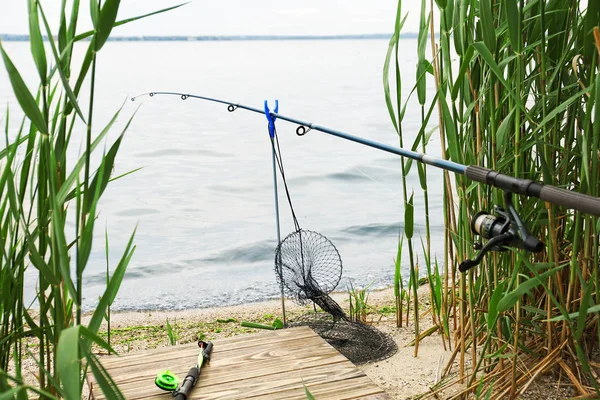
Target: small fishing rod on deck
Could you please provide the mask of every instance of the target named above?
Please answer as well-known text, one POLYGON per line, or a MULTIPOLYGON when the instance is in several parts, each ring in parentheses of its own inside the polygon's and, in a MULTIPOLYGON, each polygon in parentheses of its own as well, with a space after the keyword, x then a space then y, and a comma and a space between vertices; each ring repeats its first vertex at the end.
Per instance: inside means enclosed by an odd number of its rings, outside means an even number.
POLYGON ((384 144, 298 119, 279 114, 277 99, 275 109, 271 112, 265 99, 264 110, 223 100, 197 95, 173 92, 151 92, 133 97, 132 101, 141 96, 169 95, 178 96, 183 100, 191 98, 225 104, 230 113, 239 108, 265 115, 268 121, 269 133, 272 140, 275 136, 275 120, 280 119, 297 125, 296 134, 301 137, 312 130, 324 133, 413 160, 458 174, 464 175, 471 180, 501 189, 504 193, 505 209, 496 206, 493 214, 482 212, 477 213, 471 221, 471 228, 474 233, 486 239, 486 244, 474 246, 481 251, 473 260, 468 259, 459 264, 459 271, 464 272, 478 265, 489 251, 503 251, 510 247, 516 247, 532 252, 541 252, 545 245, 529 232, 512 203, 513 193, 541 199, 546 202, 600 217, 600 198, 536 182, 532 180, 514 177, 486 168, 475 165, 465 165, 455 162, 434 157, 426 154, 384 144))
POLYGON ((200 374, 202 368, 210 359, 213 347, 213 343, 198 340, 198 345, 200 349, 196 365, 191 368, 186 376, 181 383, 179 377, 169 370, 163 371, 158 373, 155 379, 156 386, 163 390, 171 392, 172 396, 176 400, 187 400, 189 397, 192 390, 198 382, 200 374))

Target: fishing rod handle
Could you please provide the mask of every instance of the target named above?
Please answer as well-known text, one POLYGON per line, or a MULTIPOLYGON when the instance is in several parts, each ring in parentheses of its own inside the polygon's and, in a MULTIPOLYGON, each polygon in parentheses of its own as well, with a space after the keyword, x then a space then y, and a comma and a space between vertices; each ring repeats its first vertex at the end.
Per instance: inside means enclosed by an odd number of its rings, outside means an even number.
POLYGON ((205 358, 205 362, 210 360, 210 358, 212 351, 213 347, 213 343, 211 342, 207 342, 206 346, 203 350, 204 358, 205 358))
POLYGON ((200 373, 200 368, 196 367, 192 367, 183 381, 175 396, 174 395, 175 400, 186 400, 191 392, 197 381, 200 373))
POLYGON ((600 198, 555 187, 550 185, 546 185, 527 179, 523 179, 505 175, 493 170, 478 166, 466 166, 465 174, 469 179, 497 187, 503 190, 525 195, 539 198, 544 201, 597 216, 600 216, 600 198))

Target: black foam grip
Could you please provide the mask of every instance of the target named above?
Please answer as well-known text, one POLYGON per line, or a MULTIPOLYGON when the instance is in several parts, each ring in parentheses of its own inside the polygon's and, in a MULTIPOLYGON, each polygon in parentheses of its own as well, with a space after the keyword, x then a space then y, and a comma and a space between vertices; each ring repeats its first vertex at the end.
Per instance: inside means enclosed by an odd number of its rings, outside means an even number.
POLYGON ((488 183, 487 180, 488 173, 493 171, 483 167, 472 165, 466 167, 465 171, 465 175, 470 179, 482 183, 488 183))
POLYGON ((184 379, 175 397, 176 400, 187 400, 188 396, 195 385, 198 379, 200 372, 199 368, 194 367, 189 370, 187 375, 184 379))
POLYGON ((597 216, 600 216, 600 198, 595 197, 551 186, 547 186, 530 180, 517 178, 502 174, 486 168, 478 166, 467 166, 465 170, 465 174, 469 179, 497 187, 502 189, 508 191, 529 196, 537 197, 545 201, 568 208, 577 210, 597 216))
POLYGON ((551 186, 543 186, 540 193, 540 199, 552 203, 564 206, 565 207, 574 209, 597 216, 600 216, 600 198, 598 198, 583 194, 551 186))

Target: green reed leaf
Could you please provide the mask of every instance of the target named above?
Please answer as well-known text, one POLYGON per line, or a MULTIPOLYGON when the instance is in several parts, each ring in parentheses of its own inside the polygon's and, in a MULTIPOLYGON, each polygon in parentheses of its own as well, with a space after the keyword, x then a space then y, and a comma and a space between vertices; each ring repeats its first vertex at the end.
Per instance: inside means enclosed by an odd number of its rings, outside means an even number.
POLYGON ((9 78, 15 95, 24 113, 42 134, 48 134, 48 129, 47 124, 39 108, 37 103, 24 82, 20 74, 5 51, 0 41, 0 49, 9 78))
MULTIPOLYGON (((82 338, 86 338, 90 343, 94 343, 100 347, 106 350, 110 353, 116 354, 117 352, 103 339, 95 333, 90 330, 84 326, 79 326, 79 332, 82 338)), ((89 351, 89 348, 86 350, 89 351)))
POLYGON ((52 50, 57 67, 62 83, 64 89, 70 101, 71 106, 73 106, 79 116, 85 125, 87 124, 86 120, 80 108, 75 94, 69 83, 66 72, 62 65, 62 61, 58 53, 54 39, 44 12, 40 4, 40 10, 45 26, 50 45, 52 50))
POLYGON ((492 10, 492 0, 483 0, 479 2, 480 10, 480 18, 481 24, 480 24, 483 36, 483 40, 489 50, 493 53, 496 51, 496 41, 494 21, 492 10))
MULTIPOLYGON (((568 314, 568 317, 561 315, 552 318, 548 321, 555 322, 577 318, 581 316, 581 314, 582 316, 581 309, 579 311, 568 314)), ((586 311, 583 315, 588 315, 594 313, 600 313, 600 305, 594 305, 596 306, 588 307, 586 311)))
POLYGON ((509 95, 515 102, 518 108, 525 113, 528 113, 523 103, 519 97, 511 90, 512 85, 509 84, 504 77, 504 76, 498 65, 495 61, 490 51, 484 42, 476 42, 472 44, 482 58, 494 74, 502 84, 509 95))
MULTIPOLYGON (((583 28, 584 40, 583 47, 585 60, 588 65, 591 65, 593 57, 596 52, 595 43, 593 32, 594 27, 599 26, 600 16, 600 1, 588 1, 586 5, 586 13, 584 21, 584 30, 583 28)), ((596 58, 599 56, 597 53, 596 58)))
MULTIPOLYGON (((142 19, 159 14, 172 10, 176 9, 185 5, 189 4, 191 2, 186 2, 180 4, 162 9, 138 16, 121 20, 114 23, 114 27, 117 27, 123 25, 142 19)), ((74 37, 73 41, 76 42, 87 38, 93 35, 95 31, 91 30, 82 33, 74 37)))
POLYGON ((90 14, 93 26, 97 31, 99 22, 100 11, 100 4, 98 0, 90 0, 89 9, 90 7, 90 14))
POLYGON ((58 346, 56 356, 57 369, 60 377, 65 395, 67 399, 81 399, 81 392, 79 384, 80 380, 79 348, 80 338, 80 326, 75 326, 62 331, 58 342, 58 346))
POLYGON ((534 277, 528 279, 522 282, 517 288, 510 292, 505 295, 498 303, 498 312, 502 312, 506 311, 516 304, 522 297, 524 295, 530 292, 534 288, 538 286, 543 284, 543 280, 554 274, 562 269, 565 265, 561 265, 561 266, 548 270, 534 277))
POLYGON ((29 16, 29 38, 30 46, 33 58, 36 65, 42 86, 47 86, 47 63, 44 45, 40 30, 37 7, 38 3, 38 0, 28 0, 27 4, 29 16))
POLYGON ((104 167, 106 163, 106 157, 105 155, 93 182, 94 184, 89 186, 88 193, 84 194, 84 204, 80 212, 91 217, 86 222, 80 235, 79 246, 79 254, 77 266, 77 274, 79 280, 81 277, 89 259, 92 247, 94 235, 94 229, 96 217, 96 208, 102 189, 103 177, 106 170, 104 167), (85 202, 89 202, 89 208, 86 209, 85 202))
POLYGON ((505 285, 506 281, 502 281, 495 289, 489 301, 488 310, 487 323, 488 327, 488 331, 493 331, 499 314, 498 305, 504 294, 505 285))
POLYGON ((96 30, 95 37, 96 40, 95 45, 95 51, 98 52, 106 42, 114 26, 120 4, 120 0, 105 0, 99 14, 97 23, 95 26, 96 30))
POLYGON ((417 163, 417 167, 420 184, 420 185, 423 191, 427 190, 426 168, 424 164, 422 163, 417 163))
POLYGON ((548 113, 547 113, 545 118, 538 124, 538 129, 539 129, 554 119, 559 114, 563 112, 574 103, 580 99, 592 90, 593 86, 588 86, 567 99, 558 105, 548 113))
POLYGON ((417 65, 417 92, 419 104, 423 106, 426 100, 426 82, 425 73, 427 69, 427 65, 431 65, 425 60, 425 53, 428 35, 428 27, 430 19, 429 15, 426 14, 426 1, 422 0, 421 4, 420 23, 418 37, 417 54, 418 58, 417 65))
POLYGON ((402 260, 403 242, 404 236, 400 235, 398 242, 397 253, 395 261, 394 289, 394 296, 399 298, 401 291, 402 282, 401 267, 402 260))
POLYGON ((442 114, 444 123, 444 127, 446 134, 447 138, 447 142, 451 160, 456 161, 454 162, 462 163, 462 159, 461 154, 458 149, 459 149, 459 142, 458 137, 454 123, 454 119, 449 109, 443 92, 441 92, 441 87, 438 93, 442 110, 442 114))
POLYGON ((307 400, 315 400, 315 398, 311 393, 304 383, 303 384, 304 388, 306 397, 307 400))
POLYGON ((0 400, 10 400, 14 399, 17 394, 21 391, 23 390, 23 386, 16 386, 18 387, 14 387, 3 393, 0 393, 0 400))
MULTIPOLYGON (((74 87, 73 88, 73 94, 77 97, 85 80, 87 79, 89 70, 91 66, 94 56, 95 38, 90 43, 83 59, 79 74, 74 87)), ((64 112, 65 115, 69 115, 73 109, 73 105, 69 103, 65 109, 64 112)))
POLYGON ((514 110, 515 112, 514 108, 504 119, 500 125, 496 133, 496 142, 500 149, 507 144, 508 137, 508 133, 513 126, 514 110))
POLYGON ((108 305, 113 303, 115 299, 126 271, 128 265, 132 257, 136 247, 132 245, 135 234, 135 229, 130 238, 122 257, 113 273, 109 283, 106 288, 92 316, 88 325, 88 329, 92 332, 97 333, 104 318, 108 305))
MULTIPOLYGON (((52 218, 51 222, 53 235, 51 236, 54 246, 58 252, 58 256, 53 256, 53 261, 58 264, 61 274, 61 279, 64 283, 73 300, 78 298, 76 290, 71 277, 70 266, 70 259, 68 247, 65 235, 65 213, 62 208, 62 204, 52 200, 52 218)), ((54 170, 50 172, 51 188, 51 197, 56 198, 55 188, 56 184, 55 178, 56 176, 56 160, 52 151, 51 154, 51 168, 54 170)))
POLYGON ((397 10, 395 28, 394 33, 390 39, 385 59, 383 71, 383 81, 385 100, 388 111, 394 127, 397 133, 400 132, 393 103, 391 98, 391 94, 389 82, 389 70, 392 60, 392 56, 394 53, 394 49, 398 44, 401 30, 408 14, 400 22, 401 12, 400 1, 397 10))
MULTIPOLYGON (((103 161, 94 176, 89 186, 91 188, 98 188, 97 199, 96 195, 92 196, 89 194, 85 194, 85 199, 83 207, 84 212, 88 213, 92 206, 92 202, 97 200, 102 195, 108 184, 114 165, 115 159, 124 135, 124 131, 117 139, 103 158, 103 161)), ((132 116, 124 129, 127 130, 134 116, 132 116)))
MULTIPOLYGON (((75 192, 72 188, 76 181, 82 168, 84 167, 86 160, 85 155, 82 155, 79 159, 71 172, 66 178, 57 194, 57 202, 63 203, 75 197, 75 192)), ((94 151, 95 149, 102 141, 116 121, 123 107, 122 105, 115 113, 109 122, 100 133, 93 141, 90 147, 90 152, 94 151)), ((129 121, 127 125, 128 127, 130 122, 129 121)))
POLYGON ((470 66, 470 63, 474 54, 474 48, 471 46, 469 46, 466 51, 464 55, 460 60, 460 68, 458 73, 457 78, 452 88, 451 97, 454 102, 459 94, 459 91, 464 82, 464 78, 466 75, 467 70, 470 66))
POLYGON ((167 317, 166 322, 167 333, 171 346, 175 346, 177 341, 176 335, 167 317))
POLYGON ((414 211, 413 202, 414 192, 412 192, 410 198, 407 203, 405 209, 405 233, 406 237, 410 240, 413 236, 414 230, 414 211))
POLYGON ((586 319, 589 312, 590 304, 592 298, 591 296, 594 291, 593 288, 593 282, 587 283, 583 282, 582 285, 582 289, 584 293, 582 300, 581 298, 579 313, 577 324, 577 328, 574 335, 576 341, 579 341, 581 339, 584 329, 586 325, 586 319))
POLYGON ((87 350, 86 349, 85 356, 91 369, 95 379, 106 398, 113 400, 125 400, 124 396, 106 369, 102 365, 95 354, 87 350))
POLYGON ((505 0, 506 15, 506 19, 509 36, 513 51, 518 53, 521 52, 521 42, 520 37, 521 33, 519 28, 520 26, 519 16, 519 12, 516 0, 505 0))

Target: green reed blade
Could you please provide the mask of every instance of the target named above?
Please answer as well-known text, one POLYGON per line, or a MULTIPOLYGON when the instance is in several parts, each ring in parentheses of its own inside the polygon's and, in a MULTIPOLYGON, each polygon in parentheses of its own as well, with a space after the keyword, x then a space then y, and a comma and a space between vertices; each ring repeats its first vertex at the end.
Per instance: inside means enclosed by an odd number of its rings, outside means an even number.
MULTIPOLYGON (((94 235, 94 229, 96 218, 96 207, 102 191, 102 184, 104 181, 104 175, 107 171, 105 167, 106 163, 106 156, 104 156, 96 175, 93 180, 88 189, 88 193, 84 193, 84 199, 82 207, 80 211, 84 214, 92 216, 83 226, 80 236, 78 248, 77 273, 78 280, 80 280, 87 264, 91 252, 94 235), (87 202, 90 207, 85 207, 87 202)), ((108 173, 111 173, 109 168, 108 173)))
POLYGON ((520 28, 519 13, 516 0, 505 0, 505 9, 506 21, 509 34, 510 41, 514 52, 520 53, 522 44, 519 38, 521 34, 520 28))
POLYGON ((495 33, 494 20, 492 10, 492 0, 488 1, 484 0, 479 2, 480 10, 481 28, 484 42, 489 50, 493 53, 496 51, 496 38, 495 33))
POLYGON ((474 53, 474 46, 469 46, 460 61, 461 62, 459 71, 457 75, 457 79, 452 89, 451 97, 454 102, 457 98, 460 90, 463 84, 467 69, 471 68, 470 67, 470 63, 473 57, 474 53))
POLYGON ((398 242, 397 253, 395 261, 394 287, 394 296, 399 298, 401 291, 402 281, 401 268, 402 258, 403 242, 404 236, 400 235, 398 242))
POLYGON ((38 0, 28 0, 27 3, 29 18, 29 37, 31 52, 39 74, 41 85, 46 87, 47 83, 47 64, 45 50, 40 28, 37 9, 38 0))
MULTIPOLYGON (((390 39, 385 59, 383 71, 383 80, 384 92, 387 109, 395 129, 398 134, 400 132, 391 96, 389 81, 389 70, 394 50, 397 46, 401 29, 405 22, 408 14, 400 21, 401 13, 401 0, 398 3, 398 5, 394 33, 390 39)), ((397 82, 397 86, 401 83, 397 82)))
POLYGON ((20 385, 10 389, 6 389, 7 391, 3 393, 0 393, 0 400, 11 400, 15 398, 24 388, 25 387, 20 385))
POLYGON ((105 0, 103 3, 94 26, 96 30, 95 35, 95 50, 96 52, 100 50, 106 42, 114 26, 120 4, 120 0, 105 0))
MULTIPOLYGON (((74 198, 75 193, 73 189, 75 183, 81 171, 85 164, 85 155, 82 155, 71 172, 66 178, 57 194, 57 201, 63 203, 73 198, 74 198)), ((95 149, 102 141, 116 121, 123 107, 122 105, 115 113, 107 125, 103 129, 97 137, 95 138, 90 147, 90 151, 94 151, 95 149)), ((130 119, 127 125, 129 125, 132 119, 130 119)))
MULTIPOLYGON (((91 193, 86 193, 83 208, 84 213, 89 213, 92 206, 96 203, 98 198, 100 198, 107 186, 110 179, 110 174, 114 167, 114 162, 125 132, 123 132, 115 141, 104 157, 100 166, 96 172, 90 184, 90 188, 94 188, 94 190, 98 192, 92 196, 91 193)), ((126 128, 127 129, 132 119, 130 119, 126 128)))
MULTIPOLYGON (((146 14, 117 21, 114 23, 114 27, 117 27, 123 25, 142 19, 176 9, 185 5, 189 4, 191 2, 185 2, 177 5, 158 10, 146 14)), ((73 33, 73 41, 76 42, 87 38, 93 35, 94 31, 92 30, 76 35, 76 37, 73 33)))
POLYGON ((86 350, 85 357, 100 388, 107 399, 116 400, 125 400, 124 396, 108 372, 103 366, 95 354, 86 350))
POLYGON ((111 279, 97 305, 88 325, 88 329, 92 332, 97 333, 100 326, 104 318, 107 307, 114 302, 129 263, 132 257, 136 247, 132 245, 135 234, 135 230, 133 231, 122 257, 113 273, 111 279))
POLYGON ((514 114, 515 110, 513 109, 503 120, 500 125, 496 132, 496 144, 501 148, 508 144, 509 138, 509 133, 512 128, 513 123, 514 119, 514 114))
POLYGON ((81 326, 75 326, 63 330, 59 338, 56 356, 56 361, 61 382, 66 399, 79 399, 81 394, 79 386, 80 372, 79 357, 80 331, 81 326))
MULTIPOLYGON (((581 316, 581 310, 579 310, 579 311, 568 314, 568 316, 560 315, 557 316, 550 319, 550 321, 555 322, 578 318, 581 316)), ((589 307, 586 311, 585 315, 588 315, 594 313, 600 313, 600 305, 594 305, 596 306, 589 307)))
POLYGON ((404 229, 406 237, 410 240, 412 238, 414 230, 414 208, 413 203, 414 191, 410 197, 406 205, 405 212, 405 224, 404 229))
POLYGON ((503 74, 498 65, 495 61, 490 51, 484 42, 476 42, 471 44, 474 47, 493 73, 503 85, 505 89, 513 100, 519 109, 525 113, 527 112, 524 105, 522 101, 510 88, 513 86, 505 79, 503 74))
POLYGON ((62 67, 62 61, 58 53, 56 46, 55 41, 41 4, 39 6, 40 11, 46 30, 51 49, 56 63, 59 67, 57 69, 62 82, 62 88, 66 93, 70 101, 71 106, 72 105, 84 124, 87 123, 85 118, 79 106, 76 96, 71 87, 64 67, 62 67))
POLYGON ((461 154, 458 149, 459 144, 459 140, 457 134, 454 124, 454 120, 450 111, 443 92, 438 93, 442 110, 442 114, 444 122, 444 127, 448 138, 447 143, 450 155, 451 160, 462 164, 463 162, 461 154))
POLYGON ((100 17, 100 2, 97 0, 90 0, 89 6, 90 10, 90 14, 93 26, 96 31, 98 28, 99 21, 100 17))
POLYGON ((5 51, 0 40, 0 49, 4 62, 15 96, 23 111, 40 132, 47 135, 48 133, 48 129, 47 124, 34 98, 31 94, 18 71, 8 55, 5 51))
POLYGON ((498 303, 498 312, 502 312, 506 311, 515 305, 523 296, 531 291, 531 289, 543 284, 543 280, 553 275, 564 267, 564 265, 550 269, 543 273, 542 273, 535 277, 524 280, 512 291, 507 293, 498 303))

